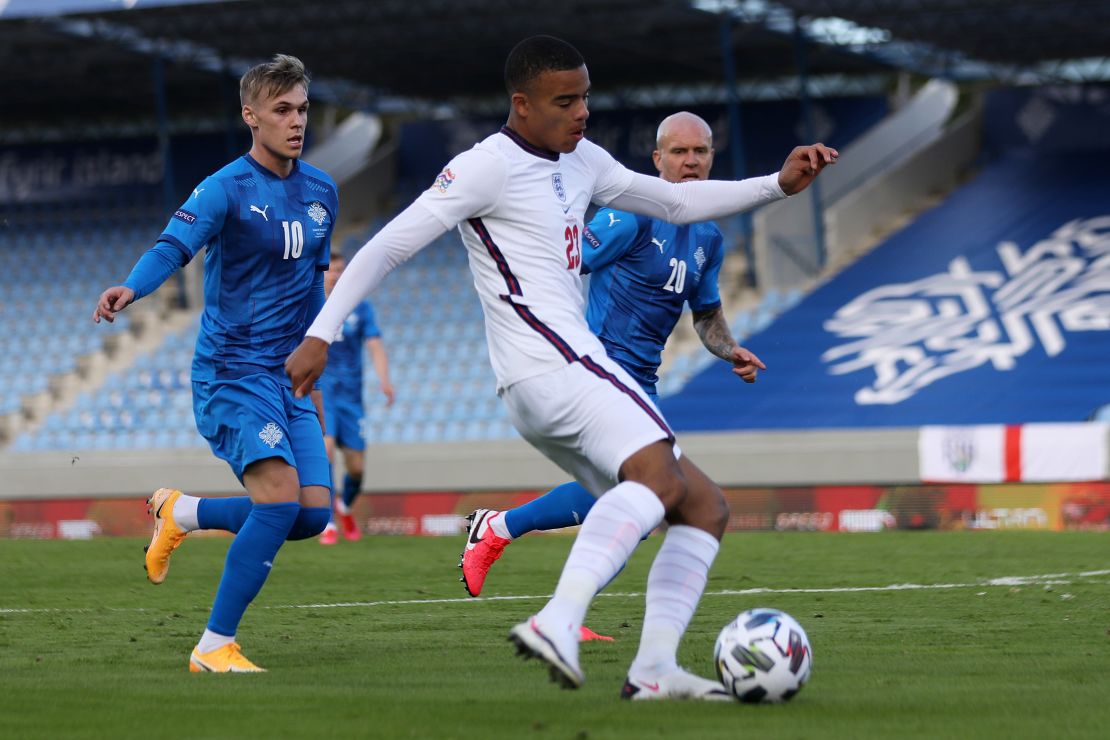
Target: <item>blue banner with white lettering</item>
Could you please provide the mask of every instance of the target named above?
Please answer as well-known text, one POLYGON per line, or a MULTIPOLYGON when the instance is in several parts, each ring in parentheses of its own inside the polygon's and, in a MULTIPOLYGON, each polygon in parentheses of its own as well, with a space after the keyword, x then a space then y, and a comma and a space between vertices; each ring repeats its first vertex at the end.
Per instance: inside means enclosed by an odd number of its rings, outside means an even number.
MULTIPOLYGON (((65 202, 75 199, 94 201, 133 197, 137 194, 148 193, 157 200, 161 196, 165 167, 158 141, 154 137, 50 144, 0 146, 0 208, 19 204, 65 202)), ((247 128, 241 127, 232 137, 222 134, 195 134, 176 136, 171 140, 170 150, 173 162, 175 200, 182 198, 202 179, 249 149, 251 142, 247 128)))
POLYGON ((1096 162, 1107 161, 1104 150, 1097 159, 1091 154, 1014 153, 983 171, 977 178, 804 299, 765 330, 742 342, 769 365, 753 386, 742 384, 721 361, 694 378, 682 392, 663 401, 662 409, 673 426, 680 431, 785 428, 901 426, 1084 420, 1110 399, 1110 178, 1096 162))

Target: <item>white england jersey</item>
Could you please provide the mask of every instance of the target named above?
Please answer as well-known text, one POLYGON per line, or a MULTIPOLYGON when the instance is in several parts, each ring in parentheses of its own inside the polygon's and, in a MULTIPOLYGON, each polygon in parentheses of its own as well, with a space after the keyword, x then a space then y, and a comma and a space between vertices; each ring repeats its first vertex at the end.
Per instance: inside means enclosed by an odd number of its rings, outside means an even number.
POLYGON ((375 235, 351 261, 305 335, 331 343, 346 318, 388 273, 452 227, 460 229, 484 312, 491 361, 500 389, 591 355, 605 352, 586 324, 580 274, 584 213, 591 202, 680 224, 716 219, 785 197, 775 175, 732 182, 706 181, 675 184, 627 170, 601 148, 583 139, 572 153, 557 154, 535 148, 512 130, 504 128, 453 159, 426 192, 375 235))
POLYGON ((500 388, 552 370, 589 354, 603 354, 602 345, 586 324, 580 271, 585 212, 592 200, 603 205, 627 189, 633 175, 601 148, 584 139, 572 153, 559 155, 536 149, 506 127, 453 159, 417 202, 429 210, 446 228, 458 224, 486 319, 486 332, 491 362, 500 388))

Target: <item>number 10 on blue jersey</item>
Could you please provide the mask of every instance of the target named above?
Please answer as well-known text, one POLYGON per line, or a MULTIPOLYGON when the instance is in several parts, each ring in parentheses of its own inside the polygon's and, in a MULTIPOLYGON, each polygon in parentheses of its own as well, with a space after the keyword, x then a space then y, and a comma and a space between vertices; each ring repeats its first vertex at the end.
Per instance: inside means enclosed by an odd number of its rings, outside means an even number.
POLYGON ((283 259, 295 259, 300 257, 302 253, 304 242, 303 224, 298 221, 282 221, 282 225, 284 236, 285 246, 283 259))

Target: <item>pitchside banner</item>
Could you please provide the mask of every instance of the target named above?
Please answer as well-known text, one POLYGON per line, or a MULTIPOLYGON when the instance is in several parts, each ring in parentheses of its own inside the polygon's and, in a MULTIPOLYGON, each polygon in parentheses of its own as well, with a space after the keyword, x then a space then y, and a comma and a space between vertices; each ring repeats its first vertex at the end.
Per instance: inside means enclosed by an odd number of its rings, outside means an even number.
MULTIPOLYGON (((729 531, 806 531, 874 533, 886 530, 1015 529, 1110 531, 1110 483, 890 486, 846 486, 725 489, 730 508, 729 531)), ((465 530, 463 517, 477 508, 508 509, 534 499, 541 491, 510 492, 366 494, 357 501, 353 512, 362 530, 369 534, 390 535, 461 536, 465 530)), ((151 523, 144 500, 103 500, 0 502, 0 537, 48 539, 85 539, 104 536, 150 537, 151 523)))
POLYGON ((1106 480, 1110 425, 1102 423, 955 426, 928 426, 921 429, 919 439, 920 476, 923 481, 966 482, 1022 481, 1027 482, 1092 481, 1106 480))

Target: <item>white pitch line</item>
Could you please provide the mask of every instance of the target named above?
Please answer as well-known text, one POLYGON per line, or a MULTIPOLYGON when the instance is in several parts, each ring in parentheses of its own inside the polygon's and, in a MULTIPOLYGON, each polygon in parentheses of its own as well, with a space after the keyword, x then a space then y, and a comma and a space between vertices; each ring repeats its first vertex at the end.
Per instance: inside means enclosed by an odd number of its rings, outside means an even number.
MULTIPOLYGON (((1032 585, 1067 585, 1073 583, 1072 579, 1081 579, 1110 575, 1110 569, 1066 573, 1000 577, 977 582, 924 584, 904 583, 879 586, 807 588, 774 588, 758 587, 736 590, 722 590, 705 592, 703 597, 736 596, 772 594, 811 594, 889 592, 916 590, 935 590, 1032 585)), ((313 609, 368 608, 384 606, 398 606, 538 600, 551 598, 550 594, 540 595, 520 595, 466 598, 415 599, 280 605, 261 606, 262 609, 313 609)), ((108 607, 101 609, 83 608, 0 608, 0 614, 79 613, 91 613, 99 611, 143 612, 165 610, 140 607, 108 607)), ((644 592, 602 592, 597 596, 611 598, 642 598, 644 592)))

